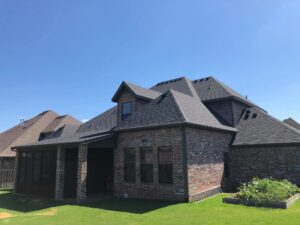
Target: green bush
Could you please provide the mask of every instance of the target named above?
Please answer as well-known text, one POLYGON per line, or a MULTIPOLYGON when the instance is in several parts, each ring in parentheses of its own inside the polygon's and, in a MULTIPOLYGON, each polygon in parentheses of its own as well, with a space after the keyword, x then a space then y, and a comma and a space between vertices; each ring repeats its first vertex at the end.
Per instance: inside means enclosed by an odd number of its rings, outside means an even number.
POLYGON ((257 179, 259 178, 254 178, 248 183, 246 183, 242 184, 240 188, 238 193, 233 196, 245 202, 252 201, 259 203, 267 201, 279 201, 286 200, 294 195, 300 191, 300 189, 295 185, 286 180, 283 180, 279 181, 271 178, 257 179))

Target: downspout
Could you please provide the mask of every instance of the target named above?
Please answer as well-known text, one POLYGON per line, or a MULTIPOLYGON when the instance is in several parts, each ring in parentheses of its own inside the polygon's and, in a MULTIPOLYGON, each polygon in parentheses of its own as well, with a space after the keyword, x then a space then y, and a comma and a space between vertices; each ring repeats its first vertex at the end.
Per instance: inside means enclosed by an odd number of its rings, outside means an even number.
POLYGON ((186 127, 185 129, 184 125, 180 125, 180 127, 182 135, 182 144, 183 160, 182 159, 183 167, 184 179, 184 183, 185 201, 189 202, 189 187, 188 182, 189 184, 188 177, 188 168, 187 163, 188 165, 187 154, 187 149, 186 132, 186 127))

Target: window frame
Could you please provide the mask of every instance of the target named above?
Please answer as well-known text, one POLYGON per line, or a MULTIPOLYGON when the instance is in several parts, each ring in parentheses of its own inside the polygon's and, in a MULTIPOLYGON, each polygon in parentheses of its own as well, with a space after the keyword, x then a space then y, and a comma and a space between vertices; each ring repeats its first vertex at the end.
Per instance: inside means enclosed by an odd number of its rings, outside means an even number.
POLYGON ((131 101, 127 101, 122 103, 121 104, 121 116, 122 120, 123 120, 130 116, 131 114, 132 116, 133 108, 133 102, 131 101), (124 113, 124 108, 126 107, 123 107, 127 104, 130 104, 130 112, 128 113, 124 113))

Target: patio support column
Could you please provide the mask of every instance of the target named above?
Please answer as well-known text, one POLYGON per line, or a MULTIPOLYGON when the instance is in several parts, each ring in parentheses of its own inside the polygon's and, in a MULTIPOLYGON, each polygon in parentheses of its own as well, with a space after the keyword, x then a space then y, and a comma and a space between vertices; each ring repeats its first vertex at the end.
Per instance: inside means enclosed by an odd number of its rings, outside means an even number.
POLYGON ((13 194, 16 194, 17 193, 18 173, 18 167, 20 158, 20 154, 21 154, 19 150, 17 150, 16 153, 14 168, 14 175, 13 190, 13 194))
POLYGON ((87 160, 88 146, 85 144, 81 144, 79 145, 78 158, 78 171, 77 190, 77 202, 80 203, 86 200, 86 188, 87 170, 87 160))
POLYGON ((64 193, 64 178, 65 170, 64 172, 65 166, 65 149, 60 145, 58 145, 57 148, 57 156, 56 173, 56 177, 55 196, 55 200, 60 201, 62 201, 64 197, 63 195, 64 193))

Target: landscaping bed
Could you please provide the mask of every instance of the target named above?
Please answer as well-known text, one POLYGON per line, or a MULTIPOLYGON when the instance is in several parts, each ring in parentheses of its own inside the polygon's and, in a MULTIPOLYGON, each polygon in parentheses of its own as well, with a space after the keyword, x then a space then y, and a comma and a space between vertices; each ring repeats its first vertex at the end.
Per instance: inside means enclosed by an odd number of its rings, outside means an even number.
POLYGON ((237 204, 241 204, 249 206, 258 206, 263 207, 278 208, 287 209, 297 201, 300 197, 299 191, 300 192, 299 188, 295 185, 286 180, 277 181, 271 178, 267 178, 263 179, 254 178, 251 182, 242 184, 240 188, 238 193, 233 195, 230 197, 223 198, 223 203, 237 204))

